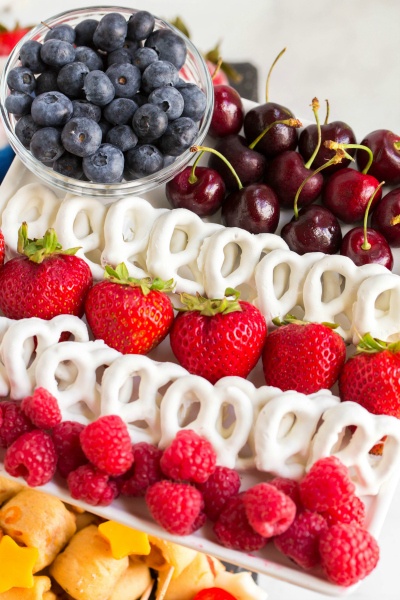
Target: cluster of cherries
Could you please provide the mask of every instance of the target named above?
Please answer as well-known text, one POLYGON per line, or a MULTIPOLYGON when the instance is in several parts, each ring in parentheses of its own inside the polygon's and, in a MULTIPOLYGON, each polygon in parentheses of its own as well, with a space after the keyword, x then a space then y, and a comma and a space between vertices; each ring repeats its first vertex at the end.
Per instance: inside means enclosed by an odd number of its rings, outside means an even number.
POLYGON ((318 114, 319 104, 316 98, 311 103, 316 123, 303 128, 299 136, 297 129, 302 126, 289 109, 279 104, 268 101, 268 87, 270 74, 282 51, 272 65, 267 81, 267 101, 253 108, 245 114, 240 96, 235 89, 225 84, 215 85, 215 106, 209 133, 216 141, 213 149, 197 145, 191 149, 198 154, 192 166, 187 167, 166 185, 168 202, 175 208, 187 208, 204 218, 220 210, 223 224, 230 227, 240 227, 252 233, 274 233, 279 225, 281 209, 293 208, 294 216, 281 230, 281 235, 291 250, 301 254, 318 251, 328 254, 340 253, 350 257, 358 265, 374 262, 382 264, 391 270, 393 266, 391 247, 400 247, 400 188, 393 189, 382 197, 382 185, 400 185, 400 137, 385 129, 377 130, 367 135, 358 145, 352 128, 342 121, 329 122, 329 103, 325 121, 321 126, 318 114), (204 152, 210 152, 208 167, 196 166, 204 152), (352 228, 343 237, 341 223, 359 225, 352 228), (358 170, 349 167, 351 160, 357 164, 358 170), (367 227, 368 217, 372 213, 371 227, 367 227))

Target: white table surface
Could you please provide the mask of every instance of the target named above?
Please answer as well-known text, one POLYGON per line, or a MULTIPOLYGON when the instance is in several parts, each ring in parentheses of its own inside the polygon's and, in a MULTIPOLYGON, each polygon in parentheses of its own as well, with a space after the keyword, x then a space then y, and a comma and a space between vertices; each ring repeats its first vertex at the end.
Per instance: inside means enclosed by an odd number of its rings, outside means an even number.
MULTIPOLYGON (((385 127, 400 134, 400 0, 336 0, 332 2, 317 0, 253 0, 249 1, 227 0, 137 0, 132 6, 148 10, 161 17, 171 20, 179 14, 189 27, 193 41, 203 51, 211 49, 218 40, 222 40, 222 55, 226 61, 251 61, 259 70, 259 99, 263 99, 266 74, 273 59, 283 47, 288 50, 273 73, 270 89, 270 100, 287 105, 298 117, 311 118, 310 102, 315 95, 322 101, 329 98, 331 109, 331 120, 344 120, 352 126, 359 140, 370 131, 385 127)), ((398 488, 380 537, 381 557, 379 565, 370 576, 350 597, 356 600, 398 600, 400 596, 398 581, 398 548, 400 532, 400 490, 398 488)), ((128 6, 131 2, 68 0, 58 3, 51 0, 0 0, 0 21, 12 27, 17 19, 23 25, 32 25, 63 10, 99 4, 128 6)), ((324 600, 327 596, 299 588, 263 575, 259 581, 268 592, 270 600, 324 600)))

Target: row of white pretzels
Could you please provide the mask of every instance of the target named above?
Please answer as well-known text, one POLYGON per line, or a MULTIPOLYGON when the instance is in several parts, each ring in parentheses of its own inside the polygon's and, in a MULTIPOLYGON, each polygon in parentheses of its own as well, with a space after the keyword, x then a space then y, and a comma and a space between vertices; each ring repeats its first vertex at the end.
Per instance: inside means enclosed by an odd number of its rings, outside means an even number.
POLYGON ((294 312, 309 321, 339 323, 338 331, 348 343, 357 343, 362 335, 368 332, 381 339, 394 340, 400 337, 400 277, 375 264, 356 267, 350 259, 342 256, 327 256, 321 253, 310 253, 302 256, 290 251, 281 237, 273 234, 251 234, 239 228, 227 228, 218 224, 205 222, 189 210, 181 209, 172 210, 155 208, 146 200, 132 196, 117 201, 107 207, 95 198, 69 197, 62 201, 48 188, 39 183, 30 183, 18 190, 3 210, 1 227, 10 253, 16 252, 18 228, 23 220, 28 221, 30 237, 41 237, 48 227, 54 227, 64 248, 82 246, 78 253, 89 265, 95 280, 103 279, 104 265, 125 262, 131 276, 139 278, 149 276, 176 281, 176 292, 199 293, 213 298, 222 297, 227 287, 240 289, 242 299, 257 303, 271 328, 273 317, 284 317, 287 313, 294 312))
POLYGON ((394 417, 373 415, 354 402, 343 403, 327 389, 308 396, 293 391, 285 392, 269 386, 255 387, 250 381, 237 377, 225 377, 213 385, 201 377, 191 375, 182 367, 171 362, 158 362, 142 355, 123 355, 107 346, 102 340, 90 341, 85 323, 75 316, 61 315, 49 321, 34 318, 15 321, 0 317, 0 388, 2 396, 20 399, 31 394, 37 385, 46 388, 57 398, 64 418, 87 423, 102 415, 118 414, 127 425, 133 442, 145 441, 165 448, 181 429, 189 428, 208 438, 216 450, 219 464, 240 469, 252 469, 298 480, 317 459, 333 454, 339 457, 349 468, 359 493, 376 495, 384 482, 397 475, 400 465, 400 421, 394 417), (387 436, 382 458, 372 457, 368 452, 383 436, 387 436), (75 341, 57 342, 62 332, 71 332, 75 341), (348 426, 357 426, 352 434, 348 426))

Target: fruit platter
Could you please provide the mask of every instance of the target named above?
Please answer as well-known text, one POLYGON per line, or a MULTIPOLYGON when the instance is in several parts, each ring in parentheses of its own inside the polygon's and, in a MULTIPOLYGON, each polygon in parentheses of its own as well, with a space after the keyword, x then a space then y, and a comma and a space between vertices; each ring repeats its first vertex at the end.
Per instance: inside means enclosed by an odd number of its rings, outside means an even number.
POLYGON ((320 102, 314 97, 300 121, 285 107, 269 101, 259 105, 241 98, 228 84, 215 85, 180 32, 162 26, 146 11, 103 9, 96 16, 84 10, 59 16, 25 36, 10 56, 1 85, 1 112, 17 156, 0 188, 0 225, 3 246, 0 273, 0 473, 6 478, 36 488, 112 521, 254 571, 329 595, 348 595, 375 567, 379 559, 378 538, 400 475, 399 346, 400 238, 400 138, 388 130, 370 133, 359 144, 351 127, 340 121, 319 123, 320 102), (57 88, 42 75, 57 71, 57 88))

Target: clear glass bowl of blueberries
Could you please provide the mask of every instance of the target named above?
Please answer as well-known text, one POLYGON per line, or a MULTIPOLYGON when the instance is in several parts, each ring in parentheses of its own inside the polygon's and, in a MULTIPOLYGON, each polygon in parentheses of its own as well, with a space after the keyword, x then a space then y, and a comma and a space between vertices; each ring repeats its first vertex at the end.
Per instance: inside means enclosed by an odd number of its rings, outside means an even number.
POLYGON ((0 84, 0 103, 1 115, 11 145, 25 166, 46 183, 73 194, 111 198, 143 194, 173 178, 191 159, 190 147, 202 143, 208 131, 213 109, 213 85, 205 61, 194 45, 176 29, 147 11, 116 7, 95 7, 65 12, 47 20, 30 31, 13 50, 6 64, 0 84))

